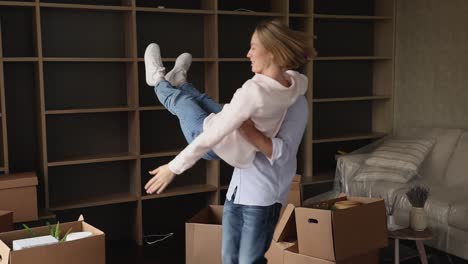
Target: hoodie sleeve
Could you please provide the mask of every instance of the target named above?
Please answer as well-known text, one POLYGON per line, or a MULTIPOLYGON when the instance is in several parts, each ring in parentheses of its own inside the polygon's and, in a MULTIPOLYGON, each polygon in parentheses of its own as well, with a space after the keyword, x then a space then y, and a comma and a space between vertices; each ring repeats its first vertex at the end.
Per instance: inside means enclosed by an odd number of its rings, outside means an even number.
POLYGON ((204 131, 199 135, 181 152, 169 163, 169 169, 176 174, 180 174, 191 167, 227 135, 241 126, 244 121, 251 117, 252 114, 258 109, 257 105, 259 93, 256 93, 257 87, 253 82, 247 81, 241 88, 237 90, 229 104, 224 105, 222 111, 214 115, 210 120, 210 129, 204 131))

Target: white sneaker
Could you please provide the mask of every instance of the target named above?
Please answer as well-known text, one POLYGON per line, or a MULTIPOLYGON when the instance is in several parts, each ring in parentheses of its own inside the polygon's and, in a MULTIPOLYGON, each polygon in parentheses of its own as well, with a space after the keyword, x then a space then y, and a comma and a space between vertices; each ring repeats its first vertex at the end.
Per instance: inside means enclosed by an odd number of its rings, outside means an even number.
POLYGON ((165 70, 164 66, 163 66, 161 58, 160 49, 158 45, 154 43, 148 45, 145 51, 144 58, 145 65, 146 81, 149 86, 156 86, 160 81, 164 80, 165 70))
POLYGON ((176 87, 181 85, 186 82, 187 72, 189 69, 191 65, 192 59, 192 55, 189 53, 183 53, 177 57, 174 67, 171 71, 166 74, 165 78, 171 85, 176 87))

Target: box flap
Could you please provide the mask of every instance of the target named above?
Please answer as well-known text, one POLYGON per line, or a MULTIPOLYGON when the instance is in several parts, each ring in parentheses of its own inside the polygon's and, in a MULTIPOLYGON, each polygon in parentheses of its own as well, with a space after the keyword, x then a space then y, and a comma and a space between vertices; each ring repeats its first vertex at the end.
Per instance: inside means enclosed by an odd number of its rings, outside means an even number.
POLYGON ((332 215, 334 238, 335 255, 336 259, 342 260, 350 257, 368 252, 369 250, 381 248, 387 246, 388 240, 387 236, 386 215, 385 206, 383 200, 379 199, 359 199, 365 204, 345 209, 340 209, 332 211, 332 215), (359 243, 350 243, 350 238, 355 238, 359 236, 359 243))
POLYGON ((36 186, 38 183, 37 176, 35 172, 24 172, 26 173, 21 173, 11 174, 3 176, 0 176, 0 189, 6 189, 22 187, 31 186, 36 186))
POLYGON ((0 242, 0 264, 8 264, 9 262, 10 253, 10 249, 1 239, 0 242))
POLYGON ((296 218, 296 222, 298 237, 299 251, 301 254, 305 254, 316 257, 321 259, 334 260, 333 234, 331 216, 331 210, 326 210, 310 208, 304 208, 300 207, 295 209, 296 218))
POLYGON ((4 232, 11 231, 13 228, 13 212, 9 211, 0 211, 0 232, 4 232))
POLYGON ((298 264, 335 264, 335 262, 317 258, 301 254, 299 254, 298 248, 297 244, 286 249, 284 253, 284 263, 287 264, 291 263, 298 264))
POLYGON ((209 224, 222 225, 223 206, 215 205, 210 205, 200 211, 186 222, 187 223, 209 224))
POLYGON ((295 206, 291 204, 288 204, 285 209, 277 224, 274 232, 273 239, 274 241, 279 242, 283 241, 287 236, 297 236, 296 233, 296 227, 294 211, 295 206))

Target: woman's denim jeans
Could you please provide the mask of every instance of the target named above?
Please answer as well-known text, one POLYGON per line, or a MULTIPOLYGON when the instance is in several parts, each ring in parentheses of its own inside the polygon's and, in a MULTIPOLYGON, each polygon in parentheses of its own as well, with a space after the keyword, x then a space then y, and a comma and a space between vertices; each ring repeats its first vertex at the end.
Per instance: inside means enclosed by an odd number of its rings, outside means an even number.
MULTIPOLYGON (((170 112, 178 117, 182 131, 189 145, 199 134, 203 132, 203 121, 210 113, 219 113, 223 107, 205 94, 200 92, 189 83, 185 83, 178 87, 173 87, 168 81, 162 81, 154 88, 157 96, 162 105, 170 112)), ((209 160, 215 160, 220 158, 212 151, 210 151, 202 158, 209 160)))

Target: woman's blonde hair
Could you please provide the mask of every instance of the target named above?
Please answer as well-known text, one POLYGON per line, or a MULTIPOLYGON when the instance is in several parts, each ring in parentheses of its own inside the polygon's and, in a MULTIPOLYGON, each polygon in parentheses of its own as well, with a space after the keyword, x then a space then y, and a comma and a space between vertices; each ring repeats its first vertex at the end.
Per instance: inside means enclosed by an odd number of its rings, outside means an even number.
POLYGON ((288 28, 284 23, 277 19, 260 22, 256 27, 255 31, 261 44, 265 47, 264 48, 273 54, 275 62, 281 67, 285 69, 295 69, 306 63, 309 58, 315 56, 315 52, 312 46, 313 37, 305 33, 288 28))

